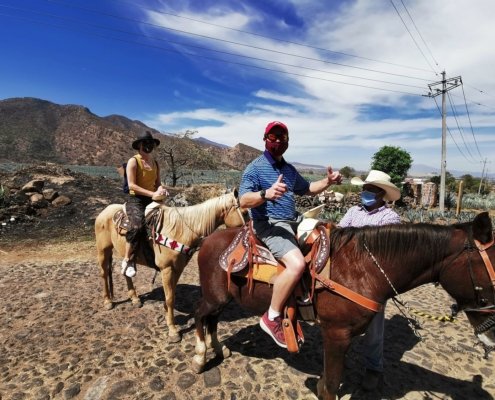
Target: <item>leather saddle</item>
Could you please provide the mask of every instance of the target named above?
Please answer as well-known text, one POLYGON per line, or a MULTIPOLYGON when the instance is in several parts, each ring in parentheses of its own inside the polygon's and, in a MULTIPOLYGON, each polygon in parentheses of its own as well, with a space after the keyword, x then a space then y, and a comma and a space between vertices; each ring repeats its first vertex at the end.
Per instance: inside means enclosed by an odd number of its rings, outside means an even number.
MULTIPOLYGON (((286 339, 287 347, 289 352, 298 352, 300 346, 304 341, 304 336, 298 320, 316 320, 312 299, 315 285, 315 276, 323 270, 329 259, 330 248, 329 233, 331 226, 317 220, 307 220, 302 230, 298 229, 298 241, 306 261, 307 267, 305 273, 287 302, 282 325, 286 339)), ((249 292, 252 293, 255 281, 273 284, 276 277, 285 267, 282 263, 278 262, 272 254, 256 236, 252 228, 252 221, 244 225, 228 247, 220 256, 219 262, 221 267, 227 272, 229 289, 232 275, 247 279, 249 292)))
MULTIPOLYGON (((152 202, 146 207, 145 214, 145 220, 147 229, 151 237, 155 238, 155 232, 159 232, 161 230, 163 223, 163 213, 160 208, 160 204, 156 202, 152 202)), ((130 228, 130 223, 125 208, 126 204, 124 203, 121 208, 115 213, 112 219, 116 230, 119 235, 124 236, 130 228)))

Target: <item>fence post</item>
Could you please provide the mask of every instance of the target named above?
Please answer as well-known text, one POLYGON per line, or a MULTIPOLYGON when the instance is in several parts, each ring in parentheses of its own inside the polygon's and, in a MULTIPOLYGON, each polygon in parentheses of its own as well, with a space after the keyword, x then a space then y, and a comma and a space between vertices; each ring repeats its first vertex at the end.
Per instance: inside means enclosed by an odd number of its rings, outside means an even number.
POLYGON ((457 202, 456 215, 458 216, 460 213, 462 205, 462 198, 463 188, 464 182, 461 180, 459 184, 459 188, 457 202))

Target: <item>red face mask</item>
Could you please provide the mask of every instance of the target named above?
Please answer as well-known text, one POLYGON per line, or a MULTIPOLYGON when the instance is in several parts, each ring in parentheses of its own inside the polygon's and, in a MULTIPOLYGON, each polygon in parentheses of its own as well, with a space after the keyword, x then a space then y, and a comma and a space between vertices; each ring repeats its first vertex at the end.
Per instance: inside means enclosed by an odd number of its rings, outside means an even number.
POLYGON ((265 140, 265 147, 268 152, 275 157, 282 156, 288 148, 288 142, 273 142, 269 140, 265 140))

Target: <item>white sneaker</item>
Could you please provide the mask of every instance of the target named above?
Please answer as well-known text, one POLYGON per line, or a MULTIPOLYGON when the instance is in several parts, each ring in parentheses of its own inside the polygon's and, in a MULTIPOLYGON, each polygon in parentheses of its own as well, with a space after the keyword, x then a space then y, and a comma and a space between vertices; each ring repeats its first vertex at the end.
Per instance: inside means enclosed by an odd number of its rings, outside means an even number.
POLYGON ((134 261, 130 261, 125 259, 122 262, 121 273, 126 276, 130 278, 134 277, 136 274, 136 270, 134 261))

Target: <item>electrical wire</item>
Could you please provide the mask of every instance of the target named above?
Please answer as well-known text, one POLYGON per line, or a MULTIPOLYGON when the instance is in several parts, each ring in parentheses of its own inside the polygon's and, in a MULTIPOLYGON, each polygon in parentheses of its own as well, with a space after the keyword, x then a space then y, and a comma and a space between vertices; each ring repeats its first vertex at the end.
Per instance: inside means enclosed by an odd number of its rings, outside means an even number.
POLYGON ((163 29, 184 34, 227 43, 239 46, 268 51, 279 54, 292 56, 295 57, 330 64, 377 73, 382 74, 418 80, 425 81, 431 81, 424 78, 408 76, 409 75, 399 74, 351 65, 317 58, 304 56, 297 54, 285 52, 237 42, 225 39, 213 37, 188 31, 168 27, 158 24, 143 21, 128 17, 121 16, 76 5, 63 3, 58 0, 45 0, 54 3, 60 4, 66 7, 81 9, 89 12, 138 23, 156 28, 163 29))
POLYGON ((142 37, 182 46, 195 48, 199 49, 232 56, 240 57, 252 60, 266 62, 290 67, 340 76, 344 77, 394 85, 415 88, 424 89, 420 86, 399 83, 351 75, 308 67, 276 61, 224 51, 212 49, 205 47, 161 38, 141 33, 137 33, 86 22, 76 20, 58 15, 30 10, 23 9, 16 7, 9 7, 0 4, 0 7, 3 7, 18 10, 42 16, 47 16, 61 20, 84 25, 99 29, 122 33, 129 35, 142 37))
MULTIPOLYGON (((454 136, 453 136, 451 131, 449 127, 447 126, 446 125, 447 131, 448 131, 451 138, 457 148, 462 156, 470 163, 473 163, 473 161, 469 160, 462 151, 455 140, 454 136)), ((436 100, 436 97, 433 97, 434 100, 440 115, 441 116, 442 116, 442 112, 436 100)))
POLYGON ((461 79, 461 85, 464 99, 465 107, 466 105, 466 110, 470 126, 473 137, 474 143, 475 141, 477 151, 480 156, 480 158, 483 158, 480 152, 475 136, 471 121, 469 110, 468 108, 466 99, 463 84, 461 79))
MULTIPOLYGON (((230 27, 205 21, 201 19, 189 17, 174 13, 164 11, 153 8, 140 6, 140 8, 154 12, 159 14, 172 16, 190 21, 201 23, 206 25, 213 26, 232 31, 246 34, 272 40, 295 45, 320 51, 341 55, 348 57, 356 58, 394 66, 415 70, 427 72, 431 72, 432 71, 422 68, 409 66, 371 58, 360 56, 353 54, 332 50, 316 46, 288 40, 272 36, 265 35, 253 32, 230 27)), ((126 3, 136 7, 136 3, 128 0, 114 0, 122 3, 126 3)), ((45 0, 48 1, 57 1, 55 0, 45 0)))
POLYGON ((400 0, 413 25, 416 31, 420 37, 423 43, 428 51, 436 66, 438 67, 438 63, 432 53, 429 47, 423 37, 421 33, 417 27, 408 9, 403 1, 404 0, 400 0))
POLYGON ((428 65, 435 74, 438 75, 434 68, 433 68, 423 52, 407 26, 404 20, 393 2, 393 0, 389 0, 403 24, 405 28, 409 34, 414 43, 422 55, 428 65))
MULTIPOLYGON (((421 94, 408 92, 371 86, 339 81, 291 72, 278 70, 255 65, 242 63, 218 58, 211 57, 195 53, 181 52, 177 50, 140 42, 132 41, 91 32, 83 31, 83 32, 93 36, 101 37, 107 39, 144 46, 173 53, 195 57, 236 65, 267 71, 280 73, 282 74, 307 78, 322 81, 369 89, 403 94, 413 96, 424 96, 421 94)), ((76 31, 73 27, 69 27, 52 24, 27 18, 0 13, 1 15, 26 21, 66 30, 76 31)))
POLYGON ((463 130, 460 125, 457 117, 457 113, 455 107, 455 105, 452 100, 450 93, 450 91, 447 91, 447 94, 450 106, 458 129, 462 139, 465 147, 471 158, 474 160, 474 158, 466 142, 463 134, 463 130))

